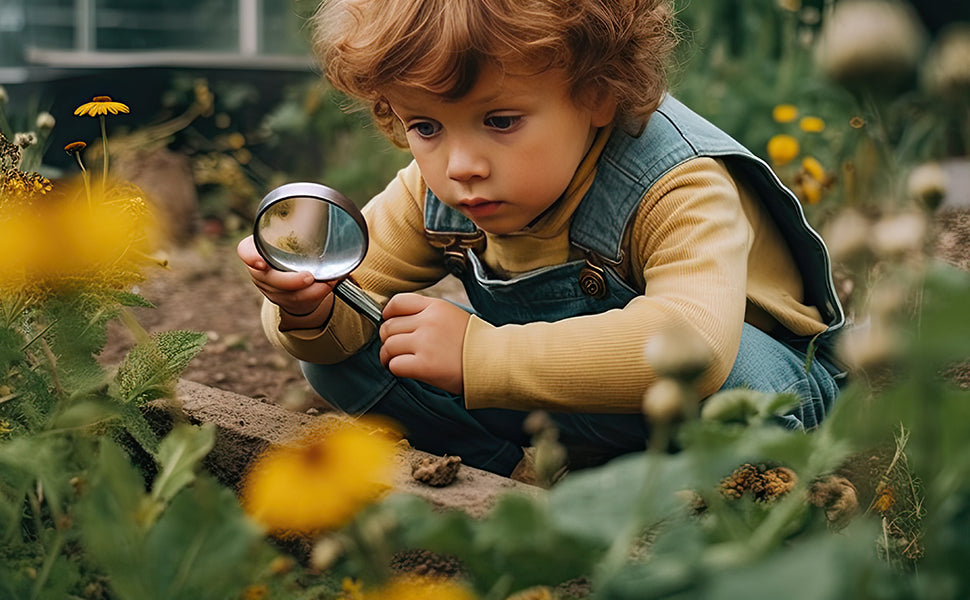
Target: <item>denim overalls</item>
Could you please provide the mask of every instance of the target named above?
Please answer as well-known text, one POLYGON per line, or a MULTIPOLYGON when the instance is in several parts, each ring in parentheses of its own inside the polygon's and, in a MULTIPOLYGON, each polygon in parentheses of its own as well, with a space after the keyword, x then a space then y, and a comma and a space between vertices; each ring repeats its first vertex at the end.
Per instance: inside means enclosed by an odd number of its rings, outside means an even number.
MULTIPOLYGON (((670 169, 696 156, 722 157, 736 176, 743 176, 761 197, 788 242, 805 281, 805 302, 817 306, 829 328, 814 343, 823 349, 845 320, 833 287, 828 254, 819 236, 807 225, 796 197, 781 184, 770 168, 738 143, 668 95, 639 138, 614 130, 598 163, 595 179, 571 221, 570 242, 584 253, 586 258, 540 269, 506 280, 492 276, 473 250, 484 238, 471 221, 439 201, 429 190, 425 201, 425 225, 431 244, 441 247, 453 272, 461 279, 476 314, 494 326, 556 320, 621 308, 643 291, 631 288, 613 269, 622 259, 622 241, 646 191, 670 169)), ((521 426, 526 412, 503 409, 465 409, 463 399, 417 381, 397 378, 379 364, 379 341, 376 337, 358 353, 338 365, 303 364, 304 373, 315 390, 331 403, 352 415, 370 411, 389 416, 403 425, 413 446, 436 454, 458 454, 466 464, 502 474, 510 474, 521 457, 521 446, 530 443, 521 426)), ((808 339, 778 340, 744 323, 738 358, 722 390, 745 386, 765 392, 794 392, 803 402, 784 419, 791 428, 812 428, 822 419, 837 394, 837 369, 819 353, 808 373, 805 368, 808 339)), ((561 414, 552 415, 564 444, 589 448, 605 457, 643 449, 650 432, 641 414, 561 414)))

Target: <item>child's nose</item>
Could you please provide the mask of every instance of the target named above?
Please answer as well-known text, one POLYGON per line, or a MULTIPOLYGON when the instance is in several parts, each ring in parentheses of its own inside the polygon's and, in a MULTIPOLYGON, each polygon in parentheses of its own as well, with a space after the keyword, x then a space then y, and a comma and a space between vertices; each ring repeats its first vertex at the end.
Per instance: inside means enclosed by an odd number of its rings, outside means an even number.
POLYGON ((451 179, 457 181, 467 181, 474 178, 486 178, 489 173, 489 166, 488 161, 484 154, 477 151, 468 144, 453 144, 448 153, 447 175, 451 179))

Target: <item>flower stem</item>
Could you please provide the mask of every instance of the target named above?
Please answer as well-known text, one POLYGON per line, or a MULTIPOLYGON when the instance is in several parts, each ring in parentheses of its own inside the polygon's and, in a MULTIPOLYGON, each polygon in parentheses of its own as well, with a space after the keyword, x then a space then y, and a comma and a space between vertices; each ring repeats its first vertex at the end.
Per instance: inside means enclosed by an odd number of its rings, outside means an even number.
POLYGON ((89 181, 88 174, 85 168, 79 152, 75 154, 76 160, 81 170, 82 175, 82 179, 84 184, 86 195, 89 207, 91 206, 91 196, 90 185, 89 181))
POLYGON ((100 120, 101 130, 103 145, 103 163, 102 186, 102 190, 106 188, 107 175, 108 171, 108 142, 106 132, 106 121, 104 115, 100 115, 100 120))

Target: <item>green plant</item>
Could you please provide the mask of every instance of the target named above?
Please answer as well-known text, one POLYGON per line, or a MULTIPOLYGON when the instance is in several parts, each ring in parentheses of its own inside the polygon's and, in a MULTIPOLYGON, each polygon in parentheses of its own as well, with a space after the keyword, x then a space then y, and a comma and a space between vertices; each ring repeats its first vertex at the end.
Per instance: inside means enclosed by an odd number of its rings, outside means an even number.
POLYGON ((264 532, 243 513, 233 493, 201 470, 201 462, 214 444, 214 427, 189 425, 172 410, 173 428, 165 435, 144 416, 147 403, 174 402, 177 378, 205 344, 206 334, 182 330, 148 335, 129 314, 129 308, 152 306, 130 290, 152 263, 150 220, 138 188, 104 177, 101 182, 82 186, 51 182, 38 174, 21 172, 20 148, 0 134, 0 150, 4 158, 0 188, 0 237, 10 258, 0 266, 0 597, 121 599, 208 598, 219 600, 272 591, 294 597, 314 597, 333 589, 333 584, 296 568, 265 539, 264 532), (118 320, 128 326, 137 344, 117 366, 103 365, 98 357, 106 343, 109 323, 118 320))

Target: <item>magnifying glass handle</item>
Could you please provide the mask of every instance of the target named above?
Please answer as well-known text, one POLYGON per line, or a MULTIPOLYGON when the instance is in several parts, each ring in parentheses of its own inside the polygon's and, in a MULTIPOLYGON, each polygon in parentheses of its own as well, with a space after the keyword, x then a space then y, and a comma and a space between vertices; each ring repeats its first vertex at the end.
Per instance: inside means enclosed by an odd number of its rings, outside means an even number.
POLYGON ((342 300, 356 309, 362 314, 371 320, 375 325, 379 325, 382 320, 382 307, 368 295, 358 286, 348 279, 342 279, 334 288, 334 293, 342 300))

